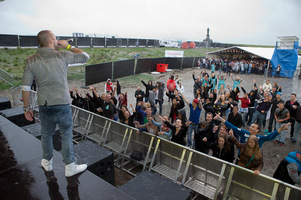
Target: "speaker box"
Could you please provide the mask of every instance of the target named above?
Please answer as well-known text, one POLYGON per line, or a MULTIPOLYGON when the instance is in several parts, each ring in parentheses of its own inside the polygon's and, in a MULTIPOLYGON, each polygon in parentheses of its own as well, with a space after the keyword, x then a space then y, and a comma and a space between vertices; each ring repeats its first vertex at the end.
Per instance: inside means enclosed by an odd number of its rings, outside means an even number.
POLYGON ((3 116, 18 126, 21 127, 35 123, 35 120, 31 121, 29 121, 25 118, 24 113, 23 107, 22 106, 18 107, 4 110, 1 110, 0 113, 3 116))
POLYGON ((114 165, 114 156, 112 152, 99 146, 99 145, 93 142, 89 141, 82 141, 74 146, 74 153, 77 158, 77 163, 80 164, 84 164, 84 163, 88 165, 88 170, 99 177, 103 179, 107 182, 114 186, 115 186, 114 165))
POLYGON ((120 190, 128 194, 136 199, 150 200, 157 199, 164 199, 181 200, 190 199, 190 191, 182 186, 176 184, 156 174, 146 171, 139 174, 135 177, 123 185, 119 187, 120 190))
POLYGON ((37 123, 32 124, 25 126, 23 126, 22 129, 23 129, 30 134, 39 139, 41 138, 41 123, 39 122, 37 123))
POLYGON ((6 97, 0 97, 0 110, 10 109, 11 108, 11 104, 9 99, 6 97))

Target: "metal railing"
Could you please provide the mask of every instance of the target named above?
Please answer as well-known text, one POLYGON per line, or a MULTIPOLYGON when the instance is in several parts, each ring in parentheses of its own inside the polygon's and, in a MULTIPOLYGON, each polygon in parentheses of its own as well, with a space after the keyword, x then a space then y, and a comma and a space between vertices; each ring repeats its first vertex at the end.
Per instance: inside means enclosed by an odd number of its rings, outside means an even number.
POLYGON ((73 119, 75 126, 75 130, 80 127, 86 130, 76 132, 82 135, 83 140, 88 139, 93 141, 115 153, 115 165, 128 172, 135 175, 145 170, 152 171, 161 175, 180 185, 190 189, 194 194, 203 196, 210 199, 216 199, 220 198, 227 199, 293 199, 299 199, 301 195, 301 188, 286 183, 262 174, 258 175, 254 175, 252 171, 199 152, 181 145, 172 142, 160 137, 144 132, 137 134, 137 129, 103 117, 88 111, 72 106, 73 114, 73 119), (130 154, 135 150, 141 151, 143 159, 139 161, 130 158, 130 154))
POLYGON ((1 79, 9 84, 13 87, 14 87, 14 79, 13 75, 12 75, 0 68, 0 79, 1 79))
MULTIPOLYGON (((13 107, 15 107, 23 105, 22 88, 20 87, 15 87, 17 88, 12 88, 11 91, 13 103, 13 107)), ((30 92, 30 96, 29 103, 32 108, 36 108, 37 106, 37 100, 38 96, 36 91, 31 90, 30 92)))

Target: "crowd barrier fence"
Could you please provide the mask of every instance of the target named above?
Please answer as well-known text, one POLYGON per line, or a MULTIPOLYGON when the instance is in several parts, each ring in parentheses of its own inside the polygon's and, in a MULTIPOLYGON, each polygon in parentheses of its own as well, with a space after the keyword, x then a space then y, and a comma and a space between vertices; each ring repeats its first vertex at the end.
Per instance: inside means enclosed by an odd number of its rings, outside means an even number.
MULTIPOLYGON (((84 37, 62 36, 57 36, 57 40, 64 40, 74 38, 74 40, 68 43, 74 46, 79 47, 137 47, 159 47, 159 40, 155 39, 148 39, 128 38, 124 38, 92 37, 84 37)), ((38 47, 37 36, 35 35, 20 35, 0 34, 0 47, 38 47)), ((227 48, 236 45, 232 44, 220 43, 216 42, 209 43, 209 48, 227 48)), ((195 41, 195 48, 206 48, 208 47, 205 42, 199 42, 195 41)), ((186 41, 189 43, 194 41, 186 41)))
POLYGON ((128 172, 134 175, 146 170, 154 172, 170 180, 191 190, 194 194, 203 196, 210 199, 283 199, 288 200, 299 199, 301 195, 301 188, 283 182, 268 176, 262 174, 258 175, 254 175, 252 171, 199 152, 146 132, 136 133, 137 129, 103 117, 99 115, 74 106, 72 106, 73 113, 74 129, 75 134, 81 134, 83 140, 91 140, 108 149, 115 153, 115 165, 128 172), (138 151, 142 153, 142 160, 133 160, 130 155, 134 151, 138 151))
POLYGON ((109 78, 112 80, 122 77, 142 73, 148 73, 156 71, 156 67, 158 63, 168 64, 168 69, 184 69, 188 68, 197 67, 197 60, 204 57, 193 57, 171 58, 167 58, 163 57, 161 58, 137 58, 135 63, 135 59, 123 60, 125 61, 110 62, 93 65, 89 65, 85 66, 85 86, 98 83, 105 81, 109 78))

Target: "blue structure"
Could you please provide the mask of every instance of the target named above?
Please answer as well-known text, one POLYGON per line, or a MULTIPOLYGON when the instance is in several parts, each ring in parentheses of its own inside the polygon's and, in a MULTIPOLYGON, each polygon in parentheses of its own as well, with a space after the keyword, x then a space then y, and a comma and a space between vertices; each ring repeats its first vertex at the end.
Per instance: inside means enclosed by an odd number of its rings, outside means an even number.
POLYGON ((275 76, 276 74, 276 67, 277 67, 279 63, 281 67, 280 77, 287 77, 292 78, 296 69, 298 60, 298 48, 299 42, 295 40, 293 49, 277 49, 278 42, 276 45, 271 61, 272 67, 272 75, 275 76))

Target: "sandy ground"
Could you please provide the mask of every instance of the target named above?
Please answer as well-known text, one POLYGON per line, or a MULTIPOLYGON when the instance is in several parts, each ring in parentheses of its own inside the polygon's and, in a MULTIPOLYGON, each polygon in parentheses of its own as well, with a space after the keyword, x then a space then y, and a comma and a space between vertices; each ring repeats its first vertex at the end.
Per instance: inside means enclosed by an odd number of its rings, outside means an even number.
MULTIPOLYGON (((272 176, 277 167, 280 162, 289 152, 297 150, 301 150, 300 143, 291 144, 289 135, 287 135, 286 144, 282 147, 274 142, 275 141, 265 143, 262 148, 264 156, 264 167, 262 173, 269 176, 272 176)), ((203 69, 196 69, 174 70, 169 73, 162 73, 155 78, 159 81, 163 81, 166 83, 170 74, 178 75, 182 82, 185 89, 184 95, 185 95, 189 102, 191 102, 193 98, 193 85, 192 72, 194 71, 196 75, 200 73, 203 69)), ((301 85, 301 81, 296 78, 291 79, 283 78, 268 78, 271 83, 276 82, 283 87, 282 91, 283 95, 282 99, 285 101, 290 99, 290 94, 293 92, 297 93, 297 100, 301 103, 301 94, 300 89, 301 85)), ((248 91, 252 90, 253 84, 253 79, 255 79, 257 84, 259 85, 264 83, 266 79, 263 75, 245 75, 237 74, 243 79, 242 86, 248 91)), ((127 82, 127 83, 120 81, 122 92, 128 91, 128 106, 131 102, 134 106, 135 102, 134 93, 137 87, 137 84, 127 82)), ((162 116, 164 115, 168 115, 170 110, 171 104, 168 99, 165 95, 164 100, 162 116)), ((80 92, 84 93, 85 89, 79 88, 81 85, 75 82, 70 82, 69 84, 70 88, 74 86, 78 87, 80 92)), ((104 90, 104 83, 100 83, 94 85, 100 93, 104 90)), ((1 92, 1 96, 4 97, 12 98, 9 90, 1 92)), ((227 77, 226 84, 229 84, 232 88, 233 82, 230 77, 227 77)), ((189 117, 189 111, 187 106, 185 106, 186 110, 187 117, 189 117)), ((202 111, 201 120, 204 120, 204 113, 202 111)), ((138 85, 144 90, 146 89, 142 84, 138 85)), ((233 77, 238 76, 234 74, 233 77)), ((146 82, 149 80, 143 80, 146 82)), ((227 76, 223 73, 222 75, 227 76)), ((247 129, 249 127, 244 127, 247 129)))

